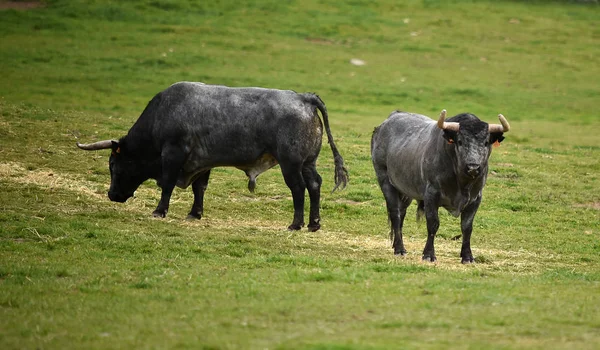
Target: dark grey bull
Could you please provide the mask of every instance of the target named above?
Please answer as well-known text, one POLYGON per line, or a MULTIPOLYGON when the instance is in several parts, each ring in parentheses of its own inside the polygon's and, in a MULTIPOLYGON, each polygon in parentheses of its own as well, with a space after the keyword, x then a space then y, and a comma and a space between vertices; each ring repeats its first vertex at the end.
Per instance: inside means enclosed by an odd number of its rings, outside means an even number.
POLYGON ((253 192, 257 176, 279 163, 285 182, 292 192, 294 208, 294 217, 289 229, 297 230, 304 226, 304 209, 305 189, 309 192, 310 208, 308 229, 313 232, 320 228, 319 202, 322 180, 316 169, 316 161, 321 148, 323 128, 317 109, 321 112, 328 140, 334 156, 335 172, 335 189, 346 186, 347 174, 342 158, 336 147, 330 130, 327 111, 321 99, 316 94, 260 88, 233 88, 188 82, 179 82, 157 94, 151 101, 126 136, 117 141, 108 140, 87 144, 77 144, 79 148, 86 150, 112 149, 109 164, 111 176, 111 183, 108 195, 112 201, 125 202, 143 182, 155 178, 162 191, 161 199, 153 215, 157 217, 166 217, 170 199, 175 186, 186 188, 191 184, 194 195, 194 202, 188 217, 200 219, 203 213, 203 200, 212 167, 231 166, 244 170, 249 179, 248 188, 253 192))
POLYGON ((371 143, 372 160, 379 184, 385 198, 391 229, 391 238, 395 254, 405 255, 406 251, 403 244, 402 229, 407 208, 413 199, 418 202, 417 216, 425 215, 428 235, 422 258, 427 261, 436 262, 434 240, 439 226, 438 210, 441 206, 455 216, 461 215, 462 246, 461 251, 462 263, 470 263, 474 261, 470 246, 470 241, 474 217, 480 205, 488 171, 488 160, 491 154, 493 144, 504 140, 503 133, 509 131, 509 124, 503 116, 499 115, 500 124, 487 124, 471 114, 460 114, 445 121, 447 111, 443 110, 437 122, 423 115, 395 111, 378 127, 374 130, 371 143))

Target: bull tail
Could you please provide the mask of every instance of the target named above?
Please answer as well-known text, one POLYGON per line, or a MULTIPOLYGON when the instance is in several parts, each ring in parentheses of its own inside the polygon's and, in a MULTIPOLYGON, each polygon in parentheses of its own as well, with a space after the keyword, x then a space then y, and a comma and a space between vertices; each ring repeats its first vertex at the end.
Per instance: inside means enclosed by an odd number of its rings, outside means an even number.
POLYGON ((336 146, 330 129, 327 110, 324 103, 317 94, 304 94, 309 98, 310 102, 318 108, 321 113, 327 136, 328 142, 331 148, 333 154, 335 167, 335 172, 334 176, 335 186, 332 191, 333 192, 341 186, 342 189, 346 187, 348 180, 348 172, 344 165, 343 159, 338 150, 336 146))

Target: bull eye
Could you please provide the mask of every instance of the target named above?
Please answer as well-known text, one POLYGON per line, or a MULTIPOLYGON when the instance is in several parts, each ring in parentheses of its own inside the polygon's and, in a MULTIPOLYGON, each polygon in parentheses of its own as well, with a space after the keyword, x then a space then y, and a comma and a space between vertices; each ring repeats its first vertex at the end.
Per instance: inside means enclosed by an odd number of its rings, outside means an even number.
POLYGON ((463 142, 462 144, 462 140, 458 140, 457 144, 459 145, 457 146, 462 146, 463 142))

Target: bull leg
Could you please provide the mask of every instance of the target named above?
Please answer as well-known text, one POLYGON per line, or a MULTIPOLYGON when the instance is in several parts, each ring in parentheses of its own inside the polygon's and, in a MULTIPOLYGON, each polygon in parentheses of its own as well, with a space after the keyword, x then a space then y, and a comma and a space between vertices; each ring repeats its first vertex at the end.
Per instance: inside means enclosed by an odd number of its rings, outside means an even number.
POLYGON ((399 202, 399 212, 400 214, 398 228, 398 234, 400 241, 401 250, 400 255, 406 255, 407 252, 404 247, 403 242, 403 225, 406 214, 407 209, 410 204, 412 200, 409 198, 405 197, 401 194, 400 193, 399 202))
POLYGON ((466 264, 473 263, 474 261, 470 246, 470 240, 472 232, 473 226, 473 221, 482 199, 480 194, 477 199, 466 207, 461 214, 462 247, 461 248, 461 263, 466 264))
POLYGON ((192 184, 192 188, 194 196, 194 202, 191 209, 189 215, 188 213, 187 219, 201 219, 203 212, 203 206, 204 194, 207 188, 209 178, 210 174, 210 169, 206 172, 201 174, 192 184))
POLYGON ((306 185, 302 175, 301 167, 300 165, 286 164, 280 162, 282 172, 284 179, 292 194, 294 209, 294 217, 292 222, 288 229, 289 230, 300 230, 304 225, 304 205, 306 185))
POLYGON ((308 165, 305 165, 302 172, 303 178, 308 190, 310 201, 310 208, 308 230, 311 232, 317 231, 320 227, 320 216, 319 212, 320 202, 320 190, 322 182, 322 178, 321 177, 316 170, 316 165, 314 161, 308 165))
POLYGON ((406 213, 406 209, 411 199, 401 199, 401 195, 398 191, 389 181, 387 175, 384 175, 380 181, 380 186, 386 201, 386 205, 390 224, 391 227, 390 236, 395 255, 400 255, 404 256, 407 252, 403 244, 403 238, 402 233, 403 223, 406 213))
POLYGON ((162 172, 161 179, 159 182, 162 189, 161 198, 157 207, 153 212, 153 216, 156 217, 164 218, 168 212, 170 199, 180 173, 182 167, 185 161, 185 154, 178 146, 166 145, 162 151, 161 158, 162 172))
POLYGON ((424 208, 427 226, 427 240, 423 252, 422 260, 431 262, 435 262, 437 259, 435 254, 434 243, 435 237, 437 232, 439 228, 439 218, 438 213, 439 203, 439 194, 435 193, 431 193, 428 191, 424 199, 424 208))

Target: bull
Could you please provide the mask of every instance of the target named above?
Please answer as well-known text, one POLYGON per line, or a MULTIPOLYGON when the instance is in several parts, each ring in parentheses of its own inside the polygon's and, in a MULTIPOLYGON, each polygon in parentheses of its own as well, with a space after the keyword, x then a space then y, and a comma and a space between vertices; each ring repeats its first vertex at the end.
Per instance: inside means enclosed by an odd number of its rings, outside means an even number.
POLYGON ((168 211, 170 199, 175 186, 182 188, 192 187, 194 199, 188 218, 202 218, 204 206, 204 197, 212 167, 231 166, 244 171, 248 178, 249 191, 254 191, 257 176, 279 163, 285 182, 292 192, 294 211, 293 222, 287 227, 291 230, 300 230, 304 225, 304 209, 305 191, 309 190, 310 206, 308 229, 313 232, 320 228, 320 217, 319 208, 322 179, 315 166, 322 145, 323 123, 334 159, 334 189, 346 187, 348 176, 343 160, 335 144, 329 126, 327 110, 322 100, 316 94, 261 88, 234 88, 190 82, 178 82, 154 96, 138 119, 125 136, 118 140, 105 140, 87 144, 76 143, 83 150, 112 149, 109 164, 111 180, 108 196, 111 201, 126 202, 143 182, 154 178, 162 191, 160 201, 153 213, 153 217, 165 217, 168 211), (322 114, 323 122, 319 117, 317 110, 322 114))
POLYGON ((402 230, 407 208, 413 200, 417 200, 417 217, 426 216, 427 240, 423 251, 422 260, 436 262, 434 240, 439 227, 438 209, 443 207, 456 217, 461 216, 462 247, 460 255, 462 264, 474 263, 470 242, 474 218, 482 199, 482 191, 486 182, 488 171, 488 160, 491 154, 493 144, 502 142, 504 138, 503 133, 508 132, 510 127, 505 117, 500 114, 498 117, 501 124, 489 124, 468 113, 460 114, 446 120, 446 111, 442 110, 437 122, 423 115, 397 111, 393 112, 373 133, 371 143, 371 151, 372 161, 378 182, 385 199, 391 229, 390 235, 395 255, 406 255, 406 250, 403 243, 402 230))

